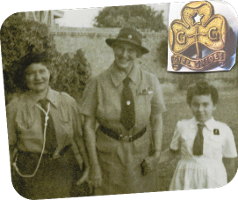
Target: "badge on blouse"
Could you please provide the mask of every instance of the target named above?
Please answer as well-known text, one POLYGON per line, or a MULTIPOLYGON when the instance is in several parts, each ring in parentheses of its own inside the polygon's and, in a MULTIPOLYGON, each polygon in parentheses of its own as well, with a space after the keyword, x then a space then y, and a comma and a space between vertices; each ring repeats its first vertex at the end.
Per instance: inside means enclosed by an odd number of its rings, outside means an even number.
POLYGON ((142 95, 146 95, 154 93, 153 92, 152 87, 149 87, 141 90, 137 89, 136 92, 137 96, 142 95))
POLYGON ((214 129, 213 131, 214 135, 220 135, 219 130, 220 129, 214 129))
MULTIPOLYGON (((233 22, 231 19, 237 21, 235 14, 232 18, 227 19, 224 15, 228 16, 233 14, 227 4, 215 2, 211 3, 207 1, 194 1, 183 6, 180 13, 181 19, 175 19, 170 23, 169 34, 169 46, 171 51, 169 54, 168 71, 181 72, 192 72, 215 71, 230 70, 233 66, 235 61, 236 47, 236 36, 230 37, 236 34, 233 22), (231 24, 228 23, 230 20, 231 24)), ((170 17, 175 15, 173 9, 177 14, 176 10, 179 9, 172 6, 170 10, 170 17)))

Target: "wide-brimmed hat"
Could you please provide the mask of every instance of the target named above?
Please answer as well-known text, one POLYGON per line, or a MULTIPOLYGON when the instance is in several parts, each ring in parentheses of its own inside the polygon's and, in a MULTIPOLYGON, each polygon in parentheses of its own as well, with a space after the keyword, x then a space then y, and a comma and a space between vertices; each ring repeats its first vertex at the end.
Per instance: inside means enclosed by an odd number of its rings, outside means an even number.
POLYGON ((110 38, 106 39, 106 43, 111 47, 112 47, 116 44, 121 43, 125 43, 130 44, 134 46, 141 51, 142 54, 145 54, 149 52, 150 51, 146 48, 142 46, 142 37, 141 33, 131 28, 122 28, 119 33, 117 37, 115 38, 110 38))

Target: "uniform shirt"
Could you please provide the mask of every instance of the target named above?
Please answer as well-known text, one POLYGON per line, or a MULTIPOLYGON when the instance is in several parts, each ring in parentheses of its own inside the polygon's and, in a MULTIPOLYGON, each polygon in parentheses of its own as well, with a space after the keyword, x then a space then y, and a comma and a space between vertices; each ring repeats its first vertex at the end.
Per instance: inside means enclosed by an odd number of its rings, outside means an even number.
POLYGON ((135 110, 135 126, 128 132, 120 122, 121 108, 121 101, 122 91, 124 86, 122 81, 126 78, 124 73, 120 72, 113 63, 110 68, 104 71, 100 74, 90 79, 84 92, 83 101, 82 105, 81 112, 84 115, 95 117, 101 125, 113 130, 120 134, 125 135, 132 135, 137 133, 149 124, 150 117, 166 110, 163 100, 162 92, 159 81, 155 75, 148 73, 135 66, 132 69, 129 75, 130 81, 129 85, 132 91, 134 100, 135 110))
POLYGON ((193 144, 195 137, 197 133, 197 123, 195 117, 189 120, 183 120, 178 122, 170 146, 171 149, 176 150, 181 149, 182 157, 185 158, 191 158, 203 161, 204 157, 207 160, 214 160, 221 161, 223 157, 230 158, 237 157, 237 153, 233 134, 230 128, 224 123, 216 121, 212 118, 205 122, 205 126, 203 130, 204 143, 203 148, 203 156, 194 156, 192 152, 193 148, 193 144))
MULTIPOLYGON (((14 99, 8 104, 6 109, 7 115, 7 121, 9 140, 9 145, 17 146, 19 150, 23 151, 39 153, 42 151, 43 141, 43 129, 41 119, 41 111, 37 105, 36 105, 40 99, 35 94, 29 91, 14 99)), ((49 88, 46 98, 50 103, 50 114, 51 114, 55 129, 56 138, 58 146, 55 152, 58 152, 66 146, 71 144, 72 139, 76 136, 82 136, 81 123, 78 106, 75 100, 66 93, 60 93, 49 88)))

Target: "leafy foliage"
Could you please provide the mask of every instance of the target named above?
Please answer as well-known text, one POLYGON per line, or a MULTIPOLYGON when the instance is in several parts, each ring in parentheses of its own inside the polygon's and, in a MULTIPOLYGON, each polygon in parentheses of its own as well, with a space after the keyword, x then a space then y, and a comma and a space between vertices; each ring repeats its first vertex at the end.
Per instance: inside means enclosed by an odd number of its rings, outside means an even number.
POLYGON ((120 6, 106 7, 101 11, 99 12, 98 16, 96 16, 94 20, 95 22, 94 26, 99 27, 125 27, 127 26, 143 30, 151 30, 158 31, 166 29, 166 27, 164 23, 163 22, 163 11, 160 12, 156 11, 149 6, 143 5, 130 5, 128 6, 120 6))
POLYGON ((68 93, 72 96, 76 98, 78 98, 81 96, 86 84, 86 82, 89 77, 91 73, 91 68, 84 55, 81 49, 80 49, 75 53, 73 58, 70 57, 68 53, 66 53, 62 55, 58 53, 54 53, 52 57, 51 68, 52 78, 51 82, 51 86, 59 91, 64 91, 68 93))
POLYGON ((30 51, 39 52, 43 51, 43 49, 49 46, 53 46, 52 42, 53 40, 49 36, 48 30, 46 26, 32 21, 27 21, 29 22, 24 21, 22 16, 19 12, 18 14, 14 14, 7 18, 3 24, 1 30, 1 37, 2 59, 3 64, 5 88, 6 92, 15 92, 17 89, 13 79, 17 66, 15 63, 23 56, 30 52, 30 51))
POLYGON ((6 94, 9 93, 21 92, 18 86, 14 80, 16 73, 17 67, 18 67, 15 63, 22 57, 29 53, 30 51, 35 52, 39 52, 46 51, 51 61, 49 68, 52 76, 51 83, 51 87, 59 91, 64 91, 68 93, 73 96, 81 95, 83 88, 84 90, 85 83, 91 72, 90 66, 87 62, 81 49, 79 49, 72 59, 68 54, 61 54, 56 50, 53 36, 50 33, 48 26, 34 21, 25 21, 23 17, 22 13, 16 13, 7 18, 3 24, 1 30, 1 37, 2 57, 4 76, 4 82, 5 90, 6 94))
POLYGON ((163 68, 167 68, 168 50, 168 38, 167 33, 165 37, 163 37, 163 38, 158 45, 157 49, 157 53, 158 59, 160 60, 160 64, 161 63, 163 68))
POLYGON ((2 26, 1 33, 1 40, 4 67, 11 65, 12 62, 17 60, 31 51, 38 52, 42 51, 46 49, 50 50, 54 50, 54 46, 53 37, 49 33, 47 26, 34 21, 24 21, 22 16, 20 13, 16 13, 6 19, 2 26))

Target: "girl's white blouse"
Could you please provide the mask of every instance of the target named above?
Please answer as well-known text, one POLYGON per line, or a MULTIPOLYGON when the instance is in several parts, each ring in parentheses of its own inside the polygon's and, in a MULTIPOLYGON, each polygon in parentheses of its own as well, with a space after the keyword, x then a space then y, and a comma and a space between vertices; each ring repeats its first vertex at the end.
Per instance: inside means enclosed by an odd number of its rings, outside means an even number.
POLYGON ((176 150, 181 150, 182 157, 178 164, 171 182, 170 190, 197 189, 204 188, 215 188, 223 186, 227 183, 227 176, 225 168, 222 162, 222 157, 231 158, 237 157, 237 153, 233 134, 230 128, 224 123, 217 121, 212 118, 205 122, 205 126, 203 130, 204 143, 203 146, 203 155, 199 156, 194 156, 192 152, 193 148, 193 144, 195 137, 197 133, 197 122, 195 118, 191 118, 193 119, 178 121, 170 146, 171 149, 176 150))

